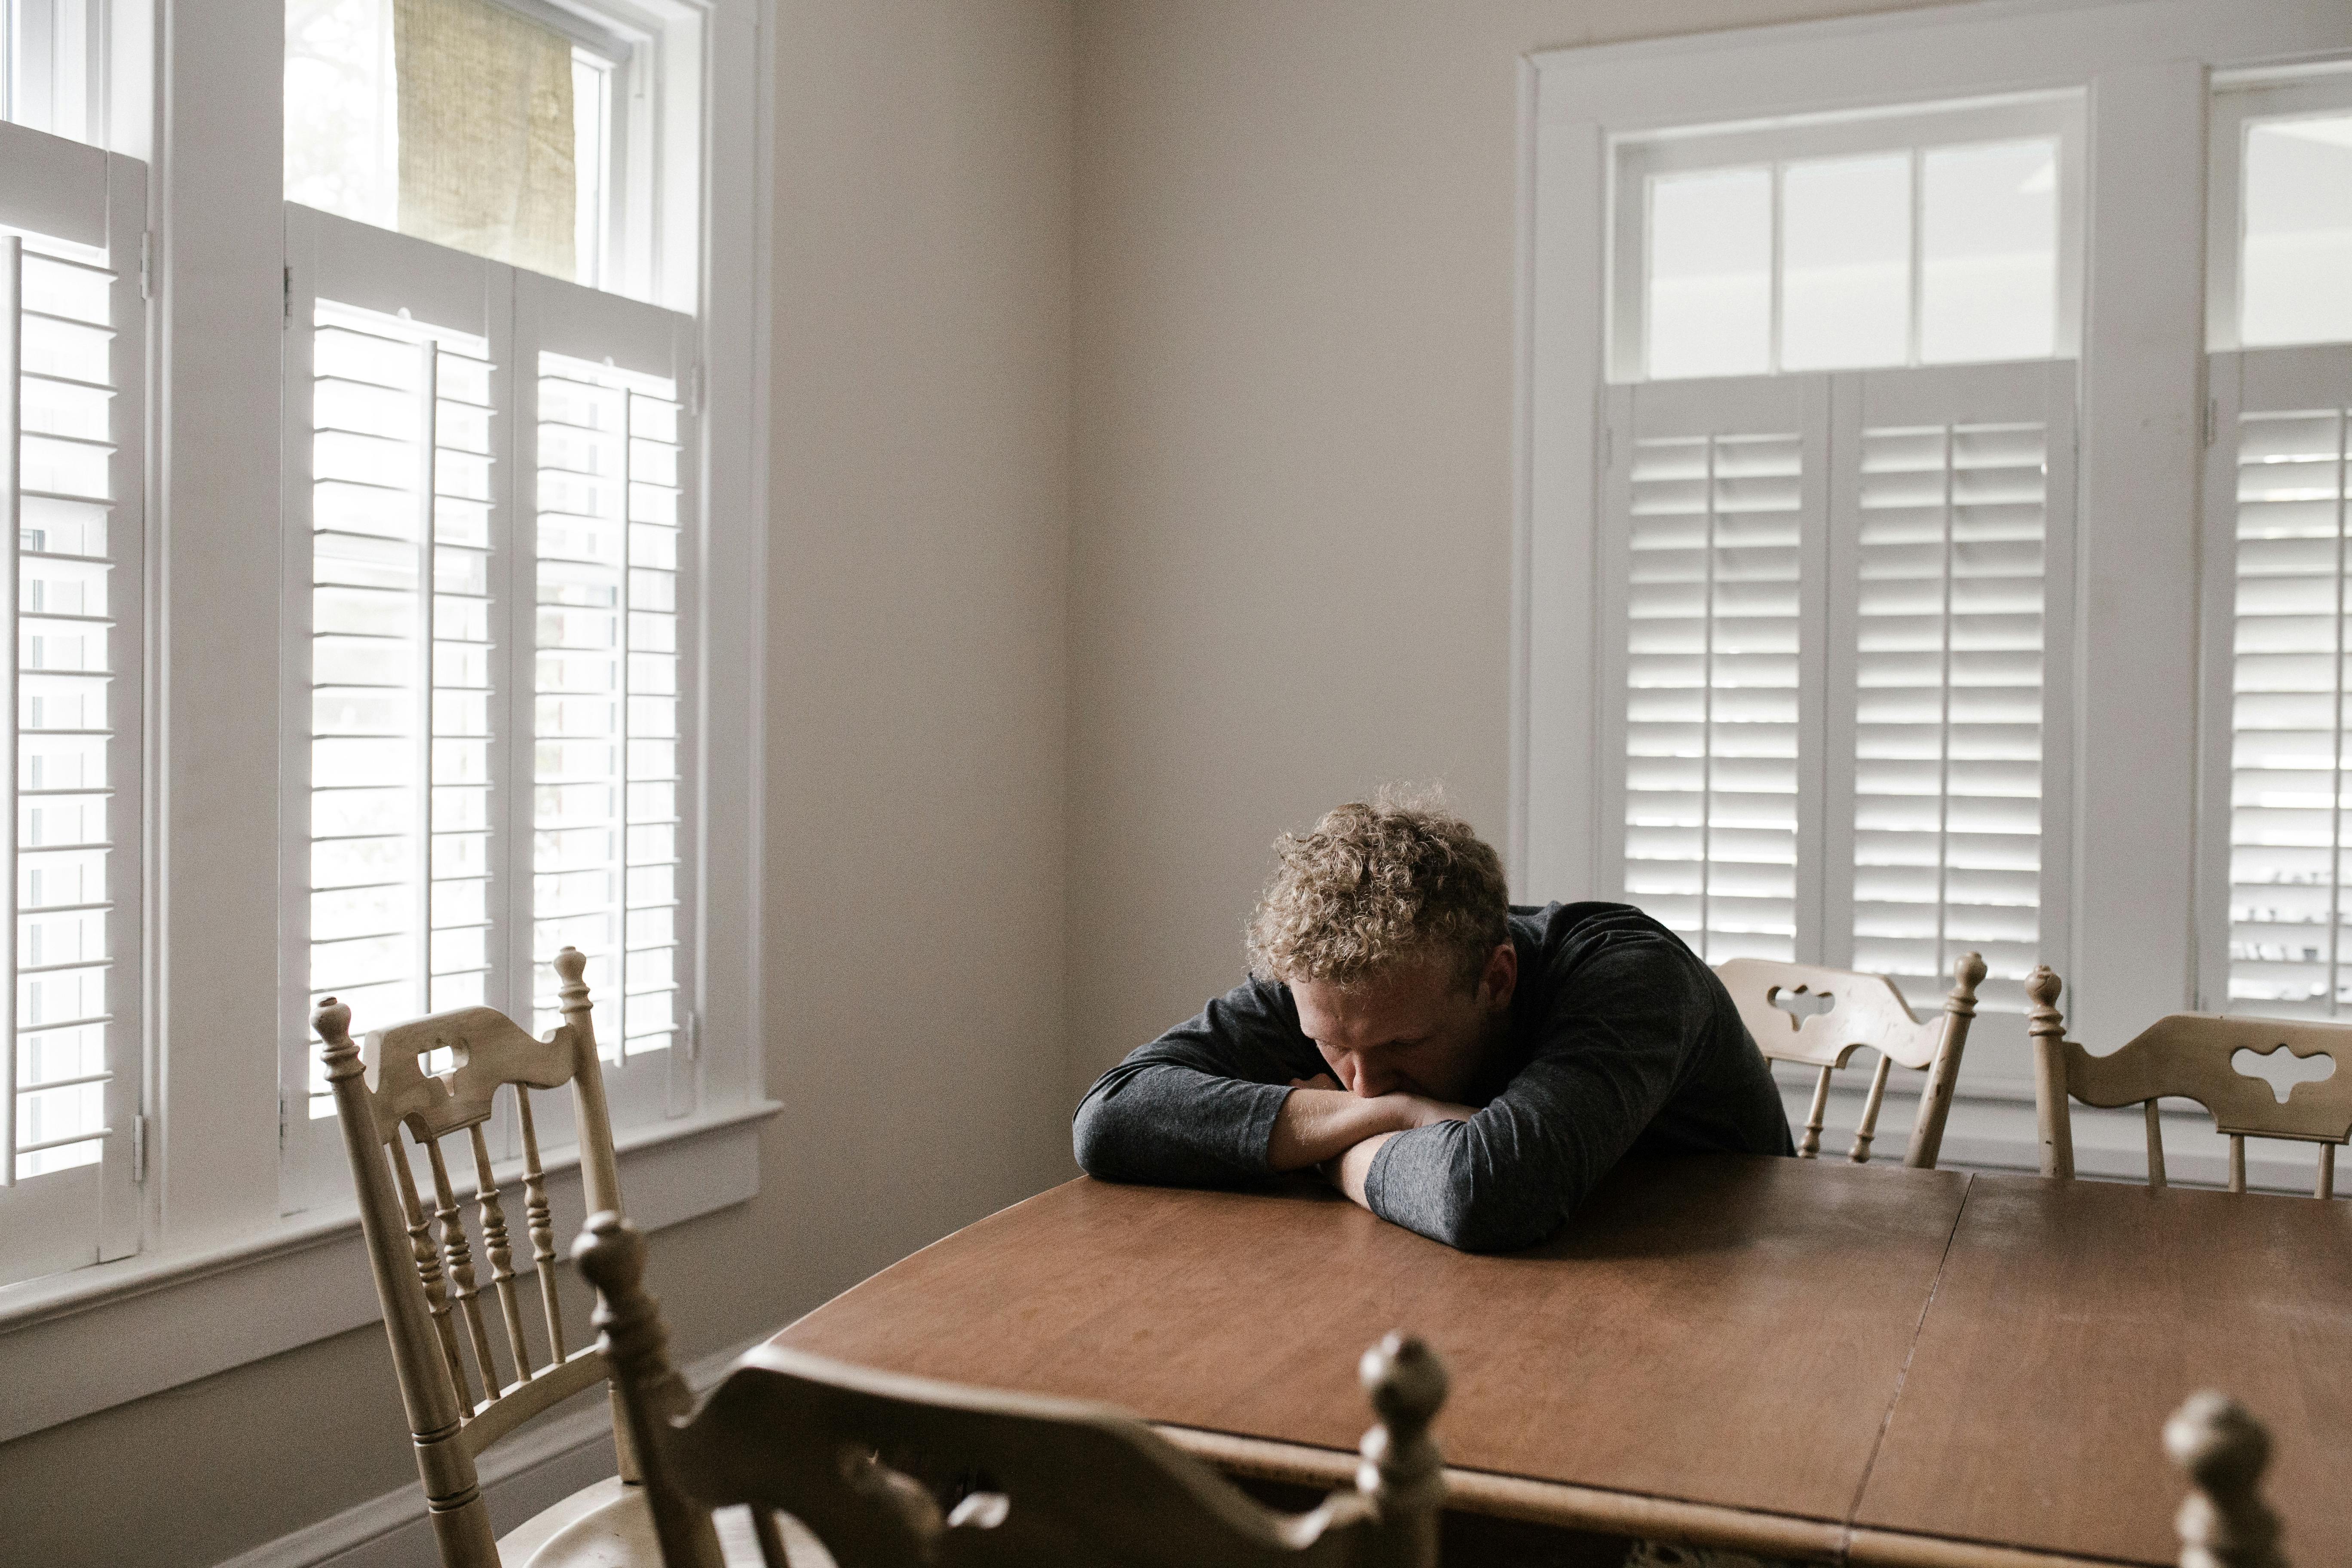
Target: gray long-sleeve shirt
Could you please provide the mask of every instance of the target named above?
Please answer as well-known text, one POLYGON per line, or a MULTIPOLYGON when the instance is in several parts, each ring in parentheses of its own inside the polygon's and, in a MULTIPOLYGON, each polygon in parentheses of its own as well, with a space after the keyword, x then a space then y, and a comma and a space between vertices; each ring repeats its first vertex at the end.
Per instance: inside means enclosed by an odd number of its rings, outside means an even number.
MULTIPOLYGON (((1428 1237, 1467 1250, 1497 1250, 1532 1244, 1556 1230, 1622 1155, 1715 1151, 1787 1155, 1794 1152, 1786 1118, 1769 1068, 1714 973, 1665 928, 1629 905, 1559 904, 1511 910, 1509 925, 1520 968, 1505 1035, 1469 1099, 1478 1114, 1401 1133, 1385 1142, 1366 1177, 1371 1212, 1428 1237)), ((1073 1140, 1080 1166, 1097 1178, 1176 1185, 1226 1186, 1269 1176, 1268 1141, 1289 1080, 1327 1071, 1286 985, 1252 981, 1211 1002, 1202 1014, 1128 1056, 1093 1086, 1075 1113, 1073 1140)))

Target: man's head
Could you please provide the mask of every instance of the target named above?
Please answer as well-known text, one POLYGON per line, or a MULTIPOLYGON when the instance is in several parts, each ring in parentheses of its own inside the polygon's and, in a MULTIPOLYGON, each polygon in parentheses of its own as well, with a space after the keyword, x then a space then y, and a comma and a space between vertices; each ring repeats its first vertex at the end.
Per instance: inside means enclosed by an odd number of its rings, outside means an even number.
POLYGON ((1508 935, 1507 886, 1499 858, 1467 824, 1433 802, 1383 794, 1372 802, 1337 806, 1306 836, 1286 835, 1276 843, 1280 863, 1250 922, 1247 946, 1254 973, 1289 985, 1302 1025, 1342 1087, 1367 1097, 1400 1090, 1455 1102, 1468 1095, 1504 1023, 1517 980, 1517 955, 1508 935))

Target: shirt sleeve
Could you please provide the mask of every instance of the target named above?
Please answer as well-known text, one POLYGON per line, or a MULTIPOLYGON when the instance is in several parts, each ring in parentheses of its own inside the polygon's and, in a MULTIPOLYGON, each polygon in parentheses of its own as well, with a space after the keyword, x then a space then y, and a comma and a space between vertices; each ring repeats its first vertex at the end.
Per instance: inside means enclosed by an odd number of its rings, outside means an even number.
POLYGON ((1440 1123, 1392 1136, 1380 1150, 1365 1180, 1368 1206, 1382 1217, 1465 1251, 1494 1251, 1531 1245, 1554 1232, 1633 1144, 1674 1094, 1688 1055, 1689 1034, 1711 1016, 1711 1000, 1690 957, 1664 934, 1626 932, 1579 963, 1573 983, 1561 986, 1529 1060, 1497 1098, 1467 1121, 1440 1123))
POLYGON ((1289 1079, 1326 1069, 1298 1027, 1287 988, 1251 982, 1210 1003, 1202 1014, 1131 1053, 1092 1086, 1073 1117, 1074 1152, 1087 1173, 1108 1180, 1172 1185, 1225 1186, 1272 1174, 1266 1149, 1289 1079))

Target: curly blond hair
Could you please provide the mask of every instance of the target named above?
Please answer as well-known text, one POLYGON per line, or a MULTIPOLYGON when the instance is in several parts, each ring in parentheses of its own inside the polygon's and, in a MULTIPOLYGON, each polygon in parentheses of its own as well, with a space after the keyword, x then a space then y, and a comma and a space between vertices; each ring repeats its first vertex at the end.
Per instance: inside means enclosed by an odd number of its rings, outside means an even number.
POLYGON ((1246 949, 1253 974, 1268 982, 1319 981, 1349 987, 1396 964, 1434 957, 1452 959, 1465 986, 1475 985, 1492 950, 1508 940, 1507 882, 1498 854, 1435 795, 1382 790, 1370 802, 1347 803, 1331 810, 1305 836, 1285 834, 1274 844, 1280 864, 1262 894, 1247 928, 1246 949))

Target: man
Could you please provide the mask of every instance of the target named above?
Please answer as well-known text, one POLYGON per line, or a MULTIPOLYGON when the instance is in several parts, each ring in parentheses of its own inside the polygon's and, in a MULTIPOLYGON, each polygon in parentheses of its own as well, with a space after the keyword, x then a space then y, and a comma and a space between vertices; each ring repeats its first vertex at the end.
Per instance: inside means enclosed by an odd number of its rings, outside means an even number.
POLYGON ((1465 1250, 1497 1250, 1532 1244, 1554 1231, 1623 1154, 1714 1151, 1789 1155, 1794 1149, 1776 1088, 1732 1001, 1708 967, 1666 929, 1630 906, 1599 903, 1511 908, 1498 856, 1463 821, 1433 804, 1383 797, 1335 808, 1308 835, 1277 840, 1280 863, 1248 926, 1251 979, 1110 1069, 1090 1089, 1074 1117, 1076 1157, 1089 1174, 1121 1181, 1216 1186, 1318 1165, 1352 1199, 1382 1217, 1465 1250))

